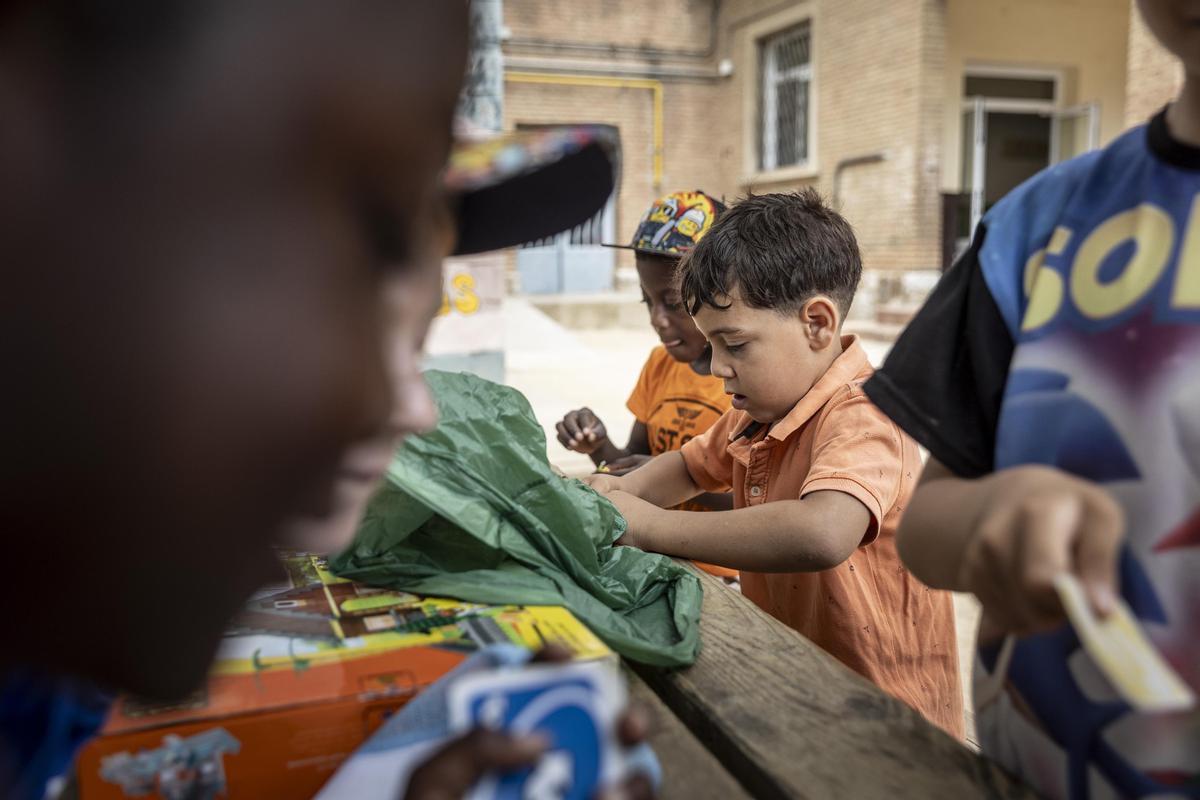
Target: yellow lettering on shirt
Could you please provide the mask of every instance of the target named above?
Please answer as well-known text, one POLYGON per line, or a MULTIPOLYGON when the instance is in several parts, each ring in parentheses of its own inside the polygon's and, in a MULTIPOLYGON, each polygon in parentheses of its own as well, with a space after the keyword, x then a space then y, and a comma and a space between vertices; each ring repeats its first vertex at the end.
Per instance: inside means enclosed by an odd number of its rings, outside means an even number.
POLYGON ((1055 256, 1063 254, 1074 233, 1062 225, 1055 229, 1046 248, 1036 251, 1026 263, 1024 275, 1024 287, 1028 300, 1025 317, 1022 323, 1022 331, 1029 331, 1042 327, 1051 321, 1060 311, 1064 295, 1064 280, 1057 270, 1043 267, 1047 255, 1055 256))
POLYGON ((1172 307, 1179 309, 1200 309, 1200 195, 1197 195, 1193 203, 1187 226, 1187 232, 1180 252, 1172 298, 1172 307))
POLYGON ((1070 289, 1073 302, 1083 315, 1096 320, 1111 317, 1131 308, 1143 299, 1160 278, 1168 264, 1175 238, 1174 223, 1167 213, 1153 204, 1145 203, 1134 209, 1115 215, 1093 230, 1080 247, 1071 270, 1070 289), (1100 282, 1099 273, 1104 261, 1116 248, 1131 240, 1135 243, 1135 251, 1116 279, 1106 282, 1100 282))

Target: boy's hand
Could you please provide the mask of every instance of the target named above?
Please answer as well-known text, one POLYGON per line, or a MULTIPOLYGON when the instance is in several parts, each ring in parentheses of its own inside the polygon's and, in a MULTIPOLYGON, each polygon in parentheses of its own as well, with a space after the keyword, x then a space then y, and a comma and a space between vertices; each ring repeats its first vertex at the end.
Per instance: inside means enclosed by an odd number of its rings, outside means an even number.
MULTIPOLYGON (((541 737, 512 737, 500 732, 480 728, 450 743, 415 770, 410 779, 404 797, 408 800, 456 800, 463 797, 486 772, 497 770, 506 771, 532 766, 548 747, 541 737)), ((618 722, 617 734, 622 746, 631 747, 643 741, 648 733, 648 725, 644 711, 634 708, 627 711, 618 722)), ((604 790, 599 797, 611 796, 638 800, 649 800, 655 796, 652 785, 645 775, 637 772, 618 788, 604 790)))
POLYGON ((661 511, 659 507, 621 489, 624 479, 606 474, 594 474, 583 478, 584 482, 611 502, 626 520, 627 527, 626 532, 615 544, 625 546, 641 547, 642 535, 648 526, 648 522, 652 515, 661 511))
POLYGON ((585 454, 591 454, 602 446, 608 439, 606 429, 602 421, 588 408, 582 408, 567 413, 556 426, 558 440, 566 449, 585 454))
POLYGON ((653 459, 653 456, 645 454, 633 454, 615 460, 607 464, 607 473, 614 476, 622 476, 636 469, 647 462, 653 459))
POLYGON ((1096 613, 1103 618, 1111 611, 1118 591, 1118 564, 1125 523, 1121 508, 1102 488, 1054 469, 1030 466, 1011 469, 995 475, 1004 485, 998 485, 984 508, 963 551, 958 584, 979 597, 988 623, 1010 633, 1027 634, 1051 629, 1063 621, 1065 614, 1052 581, 1058 573, 1069 572, 1080 578, 1096 613))
POLYGON ((625 519, 627 526, 626 533, 615 544, 623 546, 639 547, 645 549, 646 534, 654 517, 662 512, 660 508, 634 495, 617 489, 604 495, 615 506, 625 519))
MULTIPOLYGON (((485 773, 494 770, 511 770, 534 765, 549 745, 539 736, 512 737, 501 732, 476 729, 443 747, 412 773, 404 797, 408 800, 455 800, 464 796, 485 773)), ((624 747, 634 747, 646 739, 650 726, 645 709, 635 706, 625 710, 617 723, 617 738, 624 747)), ((634 800, 651 800, 655 795, 651 782, 643 774, 635 773, 620 786, 602 791, 600 797, 617 796, 634 800)), ((558 645, 549 645, 534 657, 533 663, 562 663, 570 660, 570 651, 558 645)))
POLYGON ((598 493, 607 496, 609 493, 620 490, 622 482, 620 477, 609 473, 593 473, 580 479, 598 493))
POLYGON ((463 797, 485 773, 494 770, 512 770, 533 765, 547 748, 547 744, 540 736, 512 737, 500 732, 479 728, 447 745, 414 771, 409 781, 404 797, 408 800, 449 800, 463 797))

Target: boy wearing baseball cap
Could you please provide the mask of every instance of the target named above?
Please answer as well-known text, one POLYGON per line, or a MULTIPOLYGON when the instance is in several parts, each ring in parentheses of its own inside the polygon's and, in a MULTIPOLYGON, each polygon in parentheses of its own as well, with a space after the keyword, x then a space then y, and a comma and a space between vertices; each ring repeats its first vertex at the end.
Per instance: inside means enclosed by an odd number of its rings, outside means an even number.
MULTIPOLYGON (((712 377, 709 370, 710 351, 704 337, 696 327, 683 304, 674 278, 678 260, 704 236, 725 207, 721 202, 698 190, 674 192, 656 200, 643 216, 629 245, 609 245, 634 250, 642 297, 650 315, 650 323, 662 343, 651 351, 626 405, 636 418, 624 448, 610 440, 605 424, 586 406, 569 412, 556 426, 559 442, 569 450, 587 454, 598 467, 604 465, 611 474, 625 474, 659 454, 680 449, 687 442, 706 431, 731 407, 721 381, 712 377)), ((732 508, 729 494, 707 494, 688 502, 683 508, 700 511, 732 508)), ((701 567, 718 577, 735 578, 738 571, 700 563, 701 567)))

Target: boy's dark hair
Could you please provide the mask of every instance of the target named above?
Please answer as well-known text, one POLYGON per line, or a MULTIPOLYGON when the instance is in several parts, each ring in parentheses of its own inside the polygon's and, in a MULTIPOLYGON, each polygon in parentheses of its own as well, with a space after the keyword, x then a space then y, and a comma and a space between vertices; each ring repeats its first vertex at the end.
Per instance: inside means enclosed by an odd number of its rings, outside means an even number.
POLYGON ((730 207, 679 264, 678 275, 682 299, 693 316, 704 305, 723 309, 717 298, 730 295, 736 286, 746 305, 787 313, 799 310, 807 300, 818 294, 828 295, 846 315, 861 277, 862 267, 860 253, 852 227, 842 216, 825 204, 817 190, 806 188, 794 193, 751 195, 730 207))

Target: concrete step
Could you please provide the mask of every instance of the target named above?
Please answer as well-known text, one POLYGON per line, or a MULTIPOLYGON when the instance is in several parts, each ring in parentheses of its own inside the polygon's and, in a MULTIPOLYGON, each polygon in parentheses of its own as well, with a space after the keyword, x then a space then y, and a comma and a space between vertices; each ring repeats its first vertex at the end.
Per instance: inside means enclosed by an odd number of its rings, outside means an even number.
POLYGON ((648 314, 641 301, 641 294, 626 291, 584 294, 522 295, 521 299, 566 328, 572 330, 595 330, 641 328, 648 326, 648 314))

